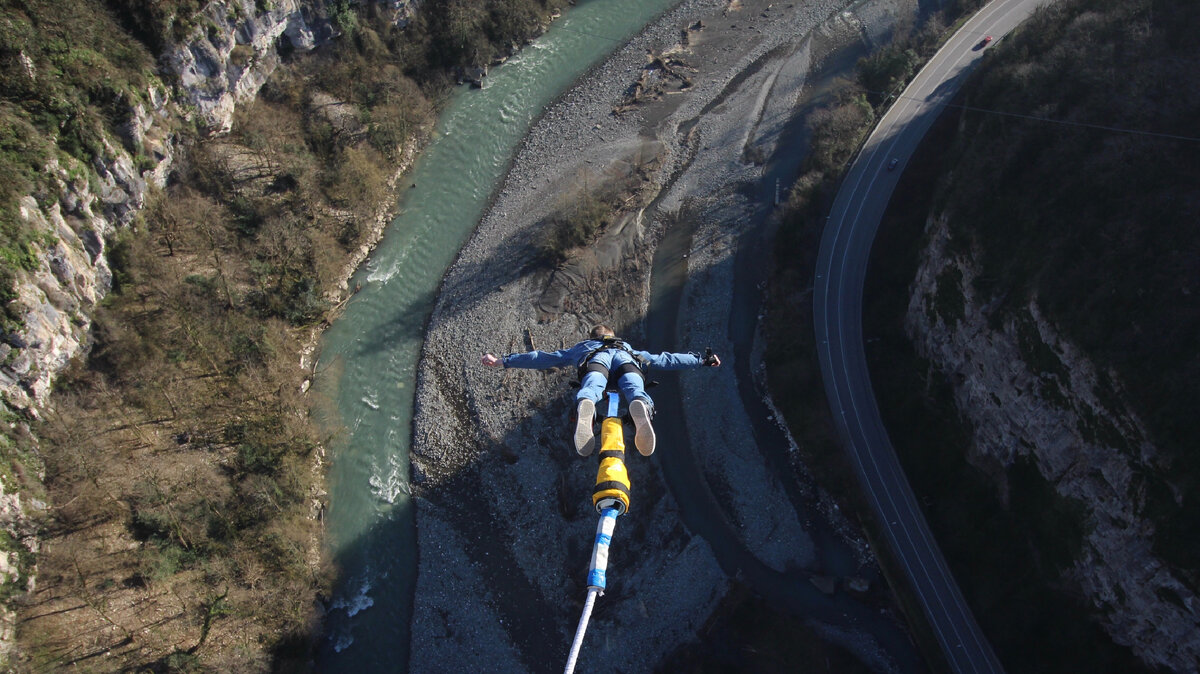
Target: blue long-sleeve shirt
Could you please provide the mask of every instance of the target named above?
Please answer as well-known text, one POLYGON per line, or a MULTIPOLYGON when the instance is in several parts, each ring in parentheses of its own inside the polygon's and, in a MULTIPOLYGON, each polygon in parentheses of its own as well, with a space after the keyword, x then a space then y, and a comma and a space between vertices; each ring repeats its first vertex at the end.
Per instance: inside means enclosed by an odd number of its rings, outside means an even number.
MULTIPOLYGON (((503 357, 502 361, 505 368, 546 369, 561 367, 579 367, 588 354, 603 346, 602 340, 587 339, 569 348, 550 352, 537 350, 523 353, 510 354, 503 357)), ((667 352, 656 354, 633 349, 633 353, 645 359, 645 369, 678 370, 698 368, 703 366, 703 358, 694 352, 680 353, 667 352)), ((593 360, 607 367, 612 367, 612 361, 615 356, 619 360, 625 360, 615 354, 620 353, 630 353, 619 347, 614 346, 602 351, 597 352, 593 360)))

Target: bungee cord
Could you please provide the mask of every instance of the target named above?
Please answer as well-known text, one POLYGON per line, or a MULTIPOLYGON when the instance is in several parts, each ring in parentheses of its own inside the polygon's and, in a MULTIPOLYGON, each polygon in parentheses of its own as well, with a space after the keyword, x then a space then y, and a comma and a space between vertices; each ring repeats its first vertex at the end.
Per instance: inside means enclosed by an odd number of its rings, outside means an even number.
POLYGON ((600 515, 588 572, 588 592, 564 670, 564 674, 573 674, 592 611, 597 597, 603 595, 606 584, 609 549, 618 516, 627 512, 629 505, 630 482, 624 462, 624 432, 618 411, 619 398, 616 392, 607 392, 607 403, 601 426, 601 448, 599 454, 600 461, 592 497, 594 506, 600 515))

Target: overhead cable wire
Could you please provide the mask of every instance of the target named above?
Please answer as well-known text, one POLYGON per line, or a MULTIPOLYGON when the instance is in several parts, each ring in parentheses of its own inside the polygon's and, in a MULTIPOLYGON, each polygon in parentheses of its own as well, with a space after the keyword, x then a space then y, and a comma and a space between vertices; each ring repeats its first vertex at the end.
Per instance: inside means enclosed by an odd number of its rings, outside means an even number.
MULTIPOLYGON (((1200 143, 1200 137, 1196 137, 1115 126, 1065 120, 968 105, 945 102, 934 104, 938 107, 947 107, 982 113, 1018 118, 1047 123, 1085 128, 1174 140, 1179 140, 1200 143)), ((929 102, 924 99, 912 96, 887 94, 887 92, 871 91, 866 92, 898 99, 903 99, 920 103, 929 102)))

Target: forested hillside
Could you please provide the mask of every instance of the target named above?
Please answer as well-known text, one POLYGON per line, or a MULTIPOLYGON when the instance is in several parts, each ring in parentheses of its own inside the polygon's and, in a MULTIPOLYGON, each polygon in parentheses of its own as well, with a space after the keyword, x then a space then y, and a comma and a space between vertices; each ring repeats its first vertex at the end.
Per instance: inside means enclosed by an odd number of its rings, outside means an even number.
POLYGON ((394 199, 393 183, 417 150, 458 67, 488 64, 519 47, 565 4, 556 0, 386 2, 241 0, 219 2, 126 0, 7 0, 0 4, 0 290, 3 301, 5 382, 24 389, 22 400, 6 399, 2 478, 10 567, 3 595, 20 610, 13 667, 44 671, 75 665, 103 669, 249 671, 306 668, 330 571, 321 559, 322 439, 311 421, 301 354, 347 297, 343 284, 352 264, 376 238, 394 199), (280 63, 256 97, 237 107, 229 134, 208 125, 190 104, 187 78, 167 67, 164 54, 197 43, 217 46, 227 62, 202 64, 240 75, 267 61, 280 63), (27 354, 49 345, 24 336, 65 311, 72 317, 83 344, 68 371, 40 373, 27 354), (309 54, 284 37, 261 48, 247 37, 292 15, 303 18, 304 41, 326 45, 309 54), (88 261, 75 250, 92 252, 94 268, 80 300, 57 289, 81 287, 88 261), (109 165, 129 166, 125 176, 139 190, 115 188, 109 165), (53 392, 38 391, 42 377, 54 379, 53 392))
POLYGON ((1200 394, 1200 170, 1200 59, 1194 45, 1200 26, 1200 5, 1189 2, 1124 2, 1091 0, 1062 3, 1024 31, 1014 48, 987 65, 966 103, 979 108, 1053 119, 1053 123, 986 112, 965 111, 960 142, 954 149, 955 178, 945 191, 945 211, 956 213, 952 231, 956 249, 978 251, 981 270, 974 287, 984 302, 995 302, 993 320, 1036 297, 1054 324, 1104 370, 1114 374, 1113 386, 1145 422, 1159 455, 1144 470, 1137 489, 1145 495, 1145 514, 1156 521, 1155 550, 1190 578, 1191 587, 1200 589, 1200 466, 1200 454, 1195 451, 1200 425, 1194 406, 1200 394))
POLYGON ((1193 36, 1200 27, 1200 6, 1187 2, 1061 0, 996 44, 906 171, 876 247, 874 293, 873 377, 891 434, 976 614, 1010 670, 1127 672, 1138 666, 1188 671, 1198 663, 1194 605, 1200 581, 1197 418, 1189 406, 1200 394, 1200 358, 1195 347, 1200 328, 1200 87, 1193 36))
MULTIPOLYGON (((1188 407, 1200 394, 1196 339, 1200 332, 1200 123, 1200 67, 1193 39, 1200 27, 1200 5, 1181 1, 1058 0, 1012 34, 990 44, 980 67, 907 163, 873 249, 864 323, 872 380, 893 443, 971 608, 1009 671, 1192 671, 1197 665, 1198 515, 1197 417, 1188 407)), ((935 34, 903 36, 858 64, 862 91, 844 90, 841 100, 813 118, 814 151, 793 191, 777 243, 768 322, 771 389, 812 465, 853 495, 852 474, 833 438, 810 328, 812 261, 840 168, 871 119, 864 102, 887 104, 883 92, 898 90, 937 41, 935 34)))

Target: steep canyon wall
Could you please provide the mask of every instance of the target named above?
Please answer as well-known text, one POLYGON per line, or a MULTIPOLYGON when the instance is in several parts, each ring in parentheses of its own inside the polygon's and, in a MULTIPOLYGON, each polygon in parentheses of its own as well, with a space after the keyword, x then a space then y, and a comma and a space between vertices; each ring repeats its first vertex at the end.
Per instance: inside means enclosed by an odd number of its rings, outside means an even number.
MULTIPOLYGON (((228 133, 237 105, 253 99, 266 79, 283 63, 282 53, 307 52, 336 37, 339 30, 323 0, 217 0, 206 4, 185 39, 171 41, 159 57, 160 66, 146 91, 131 92, 127 99, 145 101, 132 105, 119 136, 105 138, 102 151, 85 164, 61 154, 43 167, 45 188, 20 199, 19 216, 24 225, 41 234, 32 245, 38 264, 32 271, 16 270, 14 307, 22 325, 0 341, 0 391, 13 432, 29 437, 29 420, 42 417, 56 376, 70 361, 88 351, 94 309, 110 289, 113 278, 105 253, 113 235, 134 223, 153 187, 163 187, 182 147, 199 136, 228 133)), ((32 592, 37 574, 29 561, 38 544, 26 509, 45 510, 45 503, 17 492, 16 480, 0 474, 0 524, 19 545, 0 553, 0 584, 32 592)), ((392 22, 404 25, 418 6, 417 0, 389 0, 378 4, 392 22)), ((5 608, 0 616, 0 659, 12 640, 14 614, 5 608)), ((21 61, 33 83, 54 74, 26 56, 21 61)))
POLYGON ((978 298, 972 285, 979 268, 975 258, 950 253, 948 215, 932 219, 927 226, 927 244, 914 282, 905 326, 919 353, 945 374, 953 388, 956 407, 972 426, 974 443, 968 450, 970 462, 992 476, 1006 503, 1010 496, 1006 473, 1017 461, 1030 461, 1062 501, 1082 517, 1082 541, 1065 576, 1082 591, 1115 641, 1129 646, 1146 663, 1176 671, 1193 671, 1200 660, 1200 601, 1152 551, 1155 528, 1142 513, 1144 497, 1137 475, 1155 464, 1156 450, 1138 417, 1122 401, 1122 391, 1115 373, 1101 371, 1044 316, 1035 297, 1018 311, 994 315, 997 309, 978 298))

